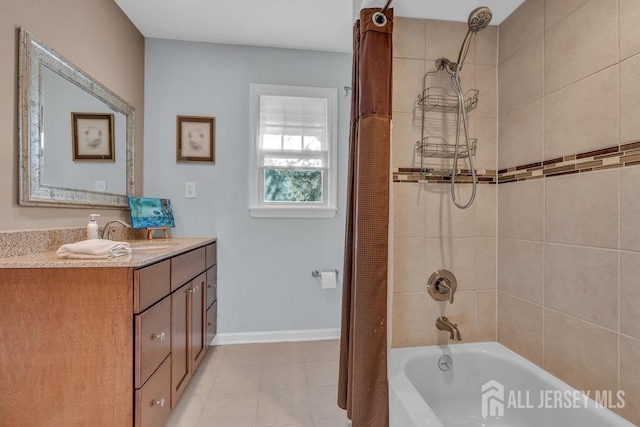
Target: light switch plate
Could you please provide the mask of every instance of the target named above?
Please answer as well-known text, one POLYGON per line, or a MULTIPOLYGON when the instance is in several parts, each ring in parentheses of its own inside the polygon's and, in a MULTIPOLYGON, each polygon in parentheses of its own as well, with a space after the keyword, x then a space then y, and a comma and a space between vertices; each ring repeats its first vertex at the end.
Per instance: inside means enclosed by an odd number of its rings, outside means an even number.
POLYGON ((196 198, 196 183, 194 182, 185 182, 185 198, 196 198))

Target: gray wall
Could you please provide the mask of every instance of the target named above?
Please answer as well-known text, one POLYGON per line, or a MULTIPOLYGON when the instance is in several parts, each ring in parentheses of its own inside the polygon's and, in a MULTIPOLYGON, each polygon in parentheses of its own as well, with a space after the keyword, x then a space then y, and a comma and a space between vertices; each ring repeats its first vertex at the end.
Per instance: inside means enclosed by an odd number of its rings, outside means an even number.
POLYGON ((144 196, 171 198, 176 220, 175 236, 218 236, 219 332, 223 333, 338 328, 340 324, 341 289, 322 291, 318 281, 311 277, 311 270, 337 268, 342 273, 349 121, 349 101, 344 99, 342 87, 349 85, 351 74, 351 55, 347 54, 146 39, 144 196), (248 212, 249 83, 328 87, 339 88, 338 119, 338 213, 333 219, 251 219, 248 212), (176 115, 216 116, 216 165, 175 163, 176 115), (184 199, 184 181, 196 181, 197 199, 184 199))

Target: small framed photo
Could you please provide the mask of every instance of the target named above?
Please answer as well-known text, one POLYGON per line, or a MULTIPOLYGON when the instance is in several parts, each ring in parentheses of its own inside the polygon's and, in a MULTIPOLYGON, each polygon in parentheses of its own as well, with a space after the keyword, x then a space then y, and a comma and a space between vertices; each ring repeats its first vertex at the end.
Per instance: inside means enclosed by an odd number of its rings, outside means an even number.
POLYGON ((72 128, 72 148, 74 161, 94 161, 115 162, 114 139, 114 115, 109 113, 99 113, 71 112, 72 128))
POLYGON ((202 162, 215 163, 215 117, 189 116, 177 116, 177 131, 176 158, 177 162, 202 162))

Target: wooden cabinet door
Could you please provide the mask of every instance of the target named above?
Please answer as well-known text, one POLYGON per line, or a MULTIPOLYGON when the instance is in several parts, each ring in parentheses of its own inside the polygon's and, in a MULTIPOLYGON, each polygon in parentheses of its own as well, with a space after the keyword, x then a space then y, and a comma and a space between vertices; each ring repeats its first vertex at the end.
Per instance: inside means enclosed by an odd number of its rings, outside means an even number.
POLYGON ((171 296, 171 404, 171 408, 175 407, 178 400, 192 375, 192 364, 190 359, 191 311, 191 301, 192 283, 188 282, 174 292, 171 296))
POLYGON ((204 356, 206 349, 205 343, 206 337, 206 283, 206 274, 204 273, 192 280, 191 309, 191 341, 190 346, 191 360, 194 371, 204 356))

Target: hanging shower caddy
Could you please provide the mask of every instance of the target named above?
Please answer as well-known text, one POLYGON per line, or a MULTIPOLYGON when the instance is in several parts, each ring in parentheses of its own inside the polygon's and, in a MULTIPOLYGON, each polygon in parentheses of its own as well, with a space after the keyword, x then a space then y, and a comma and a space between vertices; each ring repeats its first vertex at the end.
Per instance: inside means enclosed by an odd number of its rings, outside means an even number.
MULTIPOLYGON (((421 139, 416 142, 414 149, 414 162, 417 163, 417 158, 420 158, 420 170, 423 175, 433 175, 452 176, 452 167, 458 167, 451 164, 451 168, 443 169, 436 168, 429 164, 427 159, 454 159, 456 152, 456 145, 450 143, 441 135, 430 135, 426 126, 429 114, 442 113, 441 119, 446 120, 448 115, 454 116, 458 113, 459 103, 457 95, 449 93, 444 87, 426 87, 427 78, 436 74, 438 70, 424 74, 423 80, 423 91, 416 99, 416 108, 421 114, 421 139)), ((464 95, 464 110, 468 113, 474 110, 478 104, 478 90, 471 89, 464 95)), ((470 146, 468 150, 465 144, 459 144, 457 159, 464 159, 475 155, 477 143, 477 139, 469 138, 470 146)))

